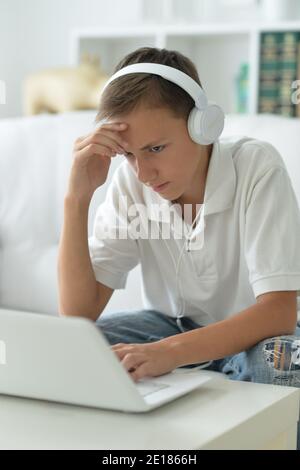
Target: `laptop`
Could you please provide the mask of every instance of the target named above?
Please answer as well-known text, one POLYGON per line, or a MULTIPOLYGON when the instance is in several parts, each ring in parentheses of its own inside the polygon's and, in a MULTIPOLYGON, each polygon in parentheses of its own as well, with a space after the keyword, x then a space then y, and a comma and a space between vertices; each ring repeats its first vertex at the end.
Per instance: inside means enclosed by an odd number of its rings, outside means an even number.
POLYGON ((116 355, 102 332, 93 321, 80 317, 64 317, 0 309, 0 394, 24 397, 127 412, 147 412, 186 394, 208 382, 212 378, 203 370, 179 369, 156 378, 147 377, 135 383, 116 355))

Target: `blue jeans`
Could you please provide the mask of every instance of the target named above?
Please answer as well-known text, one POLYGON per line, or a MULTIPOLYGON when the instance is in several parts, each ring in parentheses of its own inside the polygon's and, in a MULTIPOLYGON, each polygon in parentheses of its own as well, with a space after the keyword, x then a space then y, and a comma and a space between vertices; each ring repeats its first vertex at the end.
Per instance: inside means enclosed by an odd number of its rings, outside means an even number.
MULTIPOLYGON (((240 353, 207 363, 206 369, 224 373, 232 380, 236 380, 296 387, 300 387, 300 325, 299 323, 293 335, 268 338, 260 342, 251 348, 240 353)), ((111 345, 118 343, 144 343, 151 342, 202 327, 187 317, 183 317, 180 322, 159 312, 151 310, 141 310, 143 311, 122 312, 104 316, 100 318, 95 322, 111 345)), ((297 449, 300 450, 300 423, 298 423, 298 432, 297 449)), ((193 368, 201 364, 183 366, 193 368)))

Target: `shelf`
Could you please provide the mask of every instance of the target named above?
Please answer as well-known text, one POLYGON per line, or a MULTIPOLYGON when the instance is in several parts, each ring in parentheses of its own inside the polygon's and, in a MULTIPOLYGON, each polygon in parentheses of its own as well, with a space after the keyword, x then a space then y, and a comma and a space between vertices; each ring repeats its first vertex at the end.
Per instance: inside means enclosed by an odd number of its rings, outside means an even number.
POLYGON ((256 114, 258 97, 260 41, 261 34, 265 32, 300 31, 300 21, 295 21, 271 23, 263 22, 251 23, 246 22, 223 22, 188 24, 146 24, 134 26, 90 28, 73 30, 70 39, 70 65, 77 65, 83 52, 88 52, 100 55, 103 70, 110 75, 121 58, 138 47, 147 46, 162 48, 175 49, 190 57, 197 67, 201 80, 210 100, 217 102, 223 107, 226 113, 236 113, 235 90, 235 82, 241 63, 249 63, 249 93, 248 112, 256 114))
POLYGON ((266 31, 285 31, 300 30, 300 21, 290 22, 267 23, 265 22, 255 24, 251 23, 233 22, 206 23, 188 24, 182 23, 166 25, 146 24, 142 26, 113 27, 90 28, 82 29, 74 29, 72 32, 73 37, 110 37, 131 36, 164 34, 165 35, 206 35, 245 34, 249 34, 255 32, 260 33, 266 31))

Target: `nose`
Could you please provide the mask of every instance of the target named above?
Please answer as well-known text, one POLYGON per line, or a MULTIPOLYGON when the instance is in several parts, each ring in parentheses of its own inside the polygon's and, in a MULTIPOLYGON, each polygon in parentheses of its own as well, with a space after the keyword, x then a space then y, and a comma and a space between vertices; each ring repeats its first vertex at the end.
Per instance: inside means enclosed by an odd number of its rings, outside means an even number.
POLYGON ((136 173, 139 180, 141 182, 144 184, 148 182, 151 183, 152 181, 154 182, 157 178, 157 171, 149 166, 150 165, 146 163, 141 161, 136 160, 136 173))

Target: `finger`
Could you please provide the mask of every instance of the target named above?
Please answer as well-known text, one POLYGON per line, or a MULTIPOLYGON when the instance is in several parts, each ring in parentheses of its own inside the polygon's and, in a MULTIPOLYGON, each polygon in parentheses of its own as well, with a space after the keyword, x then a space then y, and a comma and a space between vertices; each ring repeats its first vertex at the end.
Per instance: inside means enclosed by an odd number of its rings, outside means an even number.
POLYGON ((90 134, 93 135, 105 135, 109 136, 114 140, 115 140, 121 145, 127 142, 122 142, 123 138, 121 132, 126 130, 128 126, 126 123, 116 124, 118 123, 112 123, 110 124, 106 124, 102 125, 95 130, 96 131, 90 134))
POLYGON ((133 382, 137 382, 141 379, 146 377, 150 377, 149 371, 147 365, 148 364, 142 364, 142 365, 138 367, 130 372, 130 377, 135 381, 133 382))
POLYGON ((125 353, 123 360, 122 359, 122 364, 129 373, 130 370, 134 370, 142 364, 145 360, 145 356, 138 353, 127 353, 126 355, 125 353))
POLYGON ((121 346, 126 346, 126 344, 124 343, 116 343, 116 344, 111 346, 111 349, 113 349, 117 348, 121 346))
POLYGON ((107 147, 102 145, 96 144, 91 144, 81 150, 76 152, 74 158, 77 159, 84 160, 89 158, 94 155, 99 155, 99 157, 105 157, 112 158, 116 153, 107 147))
POLYGON ((127 353, 128 355, 128 351, 123 349, 124 348, 117 348, 113 347, 112 349, 113 351, 121 362, 123 358, 124 358, 127 353))
POLYGON ((124 122, 105 122, 99 126, 98 129, 104 128, 107 129, 114 129, 118 131, 122 131, 128 128, 128 124, 124 122))
POLYGON ((124 123, 111 122, 107 122, 102 124, 94 131, 79 137, 75 140, 75 145, 80 143, 90 136, 99 133, 102 129, 106 131, 124 131, 128 126, 128 124, 123 122, 124 123))
POLYGON ((91 140, 92 142, 97 143, 103 143, 106 145, 114 147, 112 148, 117 148, 119 151, 126 152, 126 148, 129 144, 117 134, 113 132, 108 131, 104 131, 101 133, 95 134, 91 140))
POLYGON ((124 356, 120 350, 115 350, 113 351, 119 360, 122 361, 122 360, 124 356))
POLYGON ((116 142, 116 143, 122 147, 125 147, 129 144, 123 135, 120 135, 120 133, 116 131, 108 129, 99 129, 101 130, 95 132, 94 134, 97 139, 99 135, 100 136, 105 136, 116 142))
POLYGON ((113 349, 127 348, 128 351, 133 351, 135 349, 140 347, 141 346, 140 344, 132 343, 118 343, 110 347, 113 349))
POLYGON ((82 141, 90 135, 91 134, 86 134, 82 136, 80 136, 75 140, 75 144, 76 142, 80 142, 82 141))
POLYGON ((121 154, 125 152, 124 148, 120 145, 116 139, 114 140, 106 136, 102 135, 89 135, 87 138, 81 141, 77 141, 75 144, 75 151, 79 151, 92 144, 96 144, 103 145, 113 150, 117 153, 121 154))
POLYGON ((116 138, 114 134, 112 134, 113 136, 101 134, 102 135, 98 134, 93 135, 90 135, 85 139, 80 142, 75 143, 75 148, 77 151, 82 149, 91 144, 95 144, 104 145, 109 148, 116 153, 121 154, 127 153, 126 152, 126 151, 123 147, 124 142, 120 139, 116 138))
POLYGON ((121 362, 130 352, 126 349, 122 348, 120 349, 115 349, 114 351, 117 356, 121 362))

